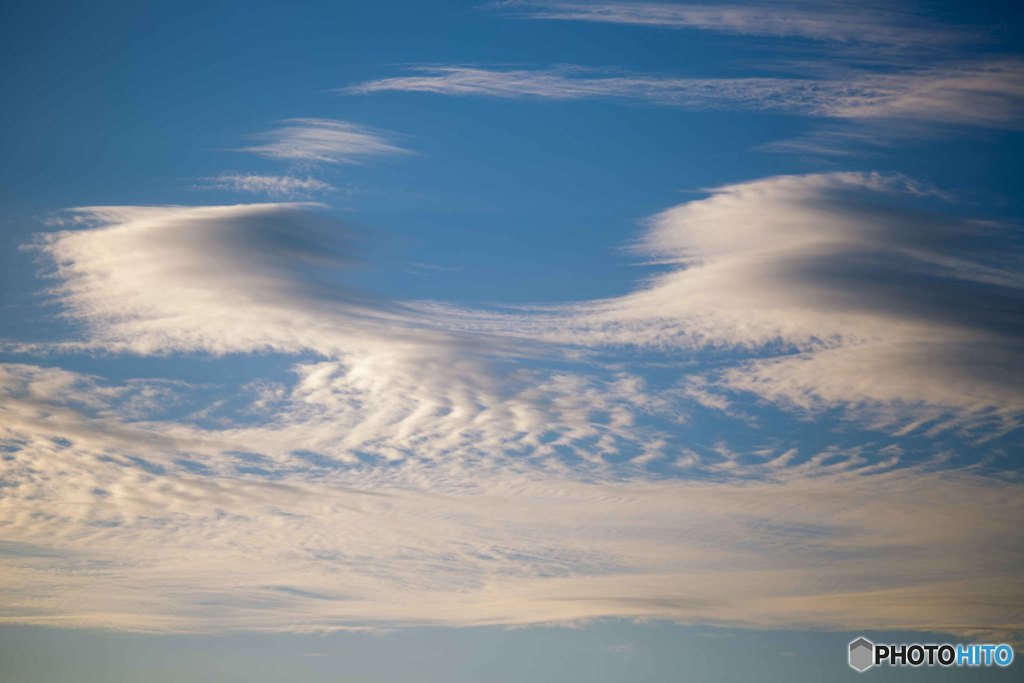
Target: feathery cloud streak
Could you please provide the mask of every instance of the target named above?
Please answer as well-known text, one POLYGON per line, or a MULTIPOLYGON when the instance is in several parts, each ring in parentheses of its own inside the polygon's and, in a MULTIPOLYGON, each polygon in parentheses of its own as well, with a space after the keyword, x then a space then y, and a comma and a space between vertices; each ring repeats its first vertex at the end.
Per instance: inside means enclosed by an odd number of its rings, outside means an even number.
POLYGON ((215 189, 252 194, 261 194, 273 197, 298 198, 329 192, 335 189, 332 185, 316 178, 288 176, 235 173, 227 173, 204 178, 197 189, 215 189))
POLYGON ((902 48, 909 46, 927 47, 958 42, 966 36, 947 28, 928 26, 929 22, 922 17, 894 11, 891 6, 884 10, 863 2, 855 6, 840 2, 777 2, 768 6, 738 3, 695 4, 646 2, 578 2, 531 0, 512 0, 494 5, 532 19, 578 21, 669 28, 703 30, 730 34, 803 38, 820 41, 855 42, 902 48))
POLYGON ((920 69, 901 73, 855 73, 842 80, 765 77, 737 78, 686 78, 646 74, 605 75, 581 68, 565 68, 545 70, 497 70, 461 66, 420 68, 417 74, 370 81, 344 89, 345 93, 360 94, 388 91, 409 91, 461 96, 571 100, 598 98, 616 98, 657 105, 691 109, 739 108, 838 119, 911 121, 938 124, 956 124, 1003 128, 1019 128, 1024 121, 1024 66, 1014 59, 920 69))
POLYGON ((411 153, 396 145, 380 133, 365 126, 350 122, 326 119, 299 118, 285 121, 285 125, 260 136, 265 142, 241 150, 277 159, 301 162, 337 164, 358 163, 370 157, 411 153))
POLYGON ((899 448, 764 449, 716 458, 690 450, 678 416, 696 408, 723 412, 746 393, 799 410, 851 403, 873 408, 877 426, 906 428, 944 418, 983 432, 1012 428, 1024 409, 1019 389, 1021 285, 1006 252, 992 249, 987 237, 998 225, 932 216, 905 203, 932 190, 898 178, 856 173, 772 178, 724 187, 651 218, 634 249, 668 269, 622 297, 504 315, 373 297, 344 283, 359 260, 353 231, 307 203, 208 207, 95 207, 76 211, 80 228, 48 234, 36 246, 55 263, 56 295, 85 334, 67 347, 136 354, 280 352, 294 357, 293 381, 218 388, 241 405, 229 410, 195 386, 143 380, 120 384, 51 368, 6 364, 0 373, 3 457, 4 599, 20 621, 142 630, 321 629, 423 624, 522 624, 620 616, 759 627, 975 629, 980 624, 1003 632, 1019 629, 1019 547, 997 543, 1023 521, 1019 481, 905 456, 899 448), (719 369, 658 390, 620 368, 601 366, 599 354, 622 345, 700 353, 744 349, 719 369), (529 364, 536 356, 564 359, 557 371, 529 364), (649 461, 688 477, 649 476, 649 461), (166 409, 183 402, 196 408, 182 416, 166 409))

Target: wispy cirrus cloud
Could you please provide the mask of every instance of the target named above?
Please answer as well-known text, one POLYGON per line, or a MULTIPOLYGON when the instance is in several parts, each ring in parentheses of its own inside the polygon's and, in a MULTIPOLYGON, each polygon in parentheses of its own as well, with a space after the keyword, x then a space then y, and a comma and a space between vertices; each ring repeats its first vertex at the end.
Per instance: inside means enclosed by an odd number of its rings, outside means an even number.
POLYGON ((1024 67, 1019 61, 1011 59, 928 68, 894 73, 852 72, 840 79, 791 77, 695 78, 648 74, 619 74, 572 67, 542 70, 501 70, 462 66, 424 67, 413 74, 371 81, 346 88, 342 92, 360 94, 389 91, 421 92, 447 95, 564 100, 611 98, 684 109, 741 109, 778 112, 831 119, 912 122, 918 124, 948 124, 1017 129, 1024 123, 1024 67))
POLYGON ((359 163, 367 158, 412 153, 397 145, 384 134, 368 127, 352 122, 328 119, 298 118, 284 121, 284 125, 259 136, 264 142, 241 150, 276 159, 300 162, 338 164, 359 163))
POLYGON ((691 29, 741 35, 803 38, 818 41, 871 44, 904 49, 954 44, 966 40, 971 34, 965 31, 937 25, 921 15, 899 10, 899 3, 876 4, 869 2, 852 4, 825 0, 815 2, 787 1, 770 3, 737 2, 712 4, 652 2, 586 2, 555 0, 508 0, 491 6, 531 19, 575 21, 680 29, 691 29))
POLYGON ((203 178, 196 189, 216 189, 242 193, 267 195, 272 197, 293 198, 301 198, 333 191, 335 187, 324 181, 310 177, 300 177, 284 175, 267 175, 247 173, 225 173, 219 175, 203 178))
POLYGON ((392 91, 420 92, 446 95, 495 97, 508 99, 529 98, 572 100, 595 98, 619 98, 692 108, 706 108, 745 102, 763 109, 803 107, 817 88, 827 88, 828 84, 792 79, 763 78, 715 79, 678 78, 644 74, 615 74, 578 67, 565 67, 543 70, 502 70, 463 66, 418 67, 412 75, 391 77, 359 84, 343 89, 343 93, 358 94, 392 91), (800 92, 806 93, 804 97, 798 97, 800 92))

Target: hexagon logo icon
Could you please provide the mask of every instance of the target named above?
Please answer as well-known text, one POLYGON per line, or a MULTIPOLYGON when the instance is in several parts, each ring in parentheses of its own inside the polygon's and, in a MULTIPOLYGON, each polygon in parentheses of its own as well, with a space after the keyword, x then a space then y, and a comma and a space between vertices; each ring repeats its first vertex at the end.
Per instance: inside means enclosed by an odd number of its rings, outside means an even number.
POLYGON ((859 637, 849 643, 849 647, 848 662, 850 667, 859 672, 863 672, 874 665, 873 656, 874 644, 863 637, 859 637))

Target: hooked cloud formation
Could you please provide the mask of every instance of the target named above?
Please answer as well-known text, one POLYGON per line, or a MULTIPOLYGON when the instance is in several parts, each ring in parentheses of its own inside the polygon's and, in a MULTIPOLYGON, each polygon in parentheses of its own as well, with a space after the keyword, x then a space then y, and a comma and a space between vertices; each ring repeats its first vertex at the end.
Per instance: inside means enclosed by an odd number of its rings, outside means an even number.
POLYGON ((725 384, 789 405, 807 407, 819 403, 927 405, 1010 421, 1024 408, 1018 391, 1024 286, 1016 272, 1019 256, 1000 247, 1003 228, 969 219, 935 215, 905 202, 931 190, 900 178, 868 174, 840 173, 770 178, 716 189, 709 197, 672 208, 651 219, 633 251, 668 269, 628 295, 524 315, 451 310, 444 305, 383 300, 340 287, 344 271, 356 265, 355 257, 338 250, 339 226, 307 205, 288 204, 223 207, 133 207, 78 209, 77 217, 107 222, 104 227, 51 234, 38 246, 58 263, 59 293, 69 315, 87 325, 91 340, 77 343, 136 353, 185 351, 314 353, 331 358, 378 356, 386 347, 389 366, 433 367, 426 357, 449 358, 452 368, 467 363, 496 367, 494 359, 531 356, 532 339, 563 346, 639 345, 660 348, 772 350, 722 374, 725 384), (316 276, 330 270, 331 284, 316 276))
MULTIPOLYGON (((831 372, 813 373, 822 386, 807 385, 805 391, 839 398, 849 388, 848 400, 916 400, 932 404, 1020 411, 1020 348, 1024 333, 1019 314, 1024 306, 1024 283, 1018 273, 1019 255, 1005 252, 1000 236, 1010 227, 939 215, 894 203, 894 195, 921 192, 921 188, 892 177, 843 173, 773 178, 719 188, 710 197, 673 208, 653 218, 637 249, 660 263, 683 267, 653 279, 648 286, 620 300, 606 302, 582 313, 586 317, 610 316, 618 325, 638 319, 673 320, 653 329, 654 342, 672 336, 696 345, 709 344, 748 348, 778 342, 795 351, 844 348, 844 353, 819 357, 835 359, 831 372), (970 392, 957 377, 978 383, 970 392), (860 363, 856 353, 869 354, 860 363)), ((776 370, 805 363, 801 358, 771 362, 776 370)), ((768 383, 767 366, 761 366, 755 376, 768 383)))
POLYGON ((737 680, 775 668, 781 681, 811 680, 827 654, 843 670, 844 631, 883 641, 1024 643, 1024 197, 1018 190, 1024 146, 1024 28, 1004 3, 865 0, 461 0, 437 10, 412 3, 293 3, 276 1, 195 13, 166 2, 144 16, 102 3, 57 19, 45 3, 6 3, 0 28, 14 31, 4 130, 18 133, 0 166, 7 251, 0 278, 0 634, 0 678, 108 680, 133 668, 177 681, 223 669, 222 655, 262 648, 236 675, 309 680, 368 670, 389 680, 516 677, 501 657, 598 681, 642 663, 658 681, 690 668, 737 680), (489 635, 490 629, 593 625, 565 638, 489 635), (769 647, 676 647, 682 631, 769 647), (381 633, 371 648, 363 636, 313 644, 310 635, 335 631, 381 633), (141 638, 97 631, 221 636, 141 638), (478 644, 501 644, 500 659, 471 652, 478 644), (140 656, 120 657, 127 642, 146 644, 140 656))
POLYGON ((298 198, 329 192, 336 189, 331 185, 317 178, 235 173, 227 173, 205 178, 196 189, 216 189, 253 194, 261 194, 273 197, 298 198))
MULTIPOLYGON (((469 443, 479 450, 521 450, 530 446, 540 456, 575 442, 626 439, 614 416, 644 398, 622 377, 603 378, 591 388, 589 379, 562 374, 539 383, 536 373, 509 361, 516 351, 508 339, 445 329, 407 303, 373 296, 345 283, 346 273, 359 266, 354 231, 309 204, 258 204, 214 207, 94 207, 75 210, 78 219, 102 223, 97 228, 49 233, 36 247, 53 259, 60 284, 54 290, 70 319, 78 321, 87 335, 58 348, 152 355, 197 352, 216 354, 273 352, 316 357, 295 367, 299 379, 288 405, 304 419, 302 428, 281 434, 271 427, 259 440, 266 448, 280 440, 282 449, 324 450, 345 461, 357 461, 356 451, 398 460, 413 452, 424 458, 469 443)), ((643 434, 627 436, 630 442, 642 443, 643 434)))
POLYGON ((744 351, 748 360, 720 373, 719 383, 795 408, 845 405, 859 409, 888 407, 896 412, 938 419, 945 411, 955 423, 992 420, 1007 428, 1015 427, 1024 408, 1022 361, 1024 283, 1019 274, 1020 253, 1006 252, 1004 236, 1011 227, 934 214, 907 202, 932 190, 899 177, 851 172, 770 178, 714 189, 708 198, 679 205, 649 219, 633 251, 668 270, 626 296, 538 312, 533 318, 497 317, 491 325, 569 344, 728 349, 744 351))

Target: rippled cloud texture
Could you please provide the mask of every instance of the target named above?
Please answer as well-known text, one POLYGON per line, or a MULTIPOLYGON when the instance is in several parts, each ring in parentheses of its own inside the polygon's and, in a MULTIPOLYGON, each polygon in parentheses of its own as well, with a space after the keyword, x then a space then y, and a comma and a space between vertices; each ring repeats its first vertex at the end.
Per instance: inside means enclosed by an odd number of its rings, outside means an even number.
MULTIPOLYGON (((598 620, 654 620, 727 629, 794 629, 803 656, 819 646, 808 631, 919 632, 1020 643, 1024 634, 1024 279, 1019 190, 1024 126, 1024 62, 1015 26, 975 3, 943 13, 907 3, 510 0, 437 3, 272 3, 232 6, 68 9, 58 20, 24 3, 9 41, 11 106, 0 109, 0 130, 17 138, 0 173, 5 205, 0 309, 0 624, 163 633, 382 631, 412 627, 579 625, 598 620)), ((593 652, 666 666, 637 643, 593 643, 593 652)), ((380 649, 409 666, 421 656, 391 642, 380 649)), ((769 667, 753 654, 726 663, 761 672, 769 667)))
POLYGON ((354 629, 420 624, 458 625, 560 623, 605 617, 653 618, 744 627, 874 628, 1015 632, 1020 625, 1020 544, 1008 543, 1024 521, 1024 485, 1016 475, 938 451, 924 457, 899 444, 900 435, 927 440, 951 431, 975 443, 1016 433, 1023 413, 1020 254, 999 247, 1006 226, 932 211, 934 190, 899 176, 837 173, 772 177, 717 188, 647 219, 630 250, 656 270, 619 297, 547 306, 488 309, 374 295, 348 283, 352 269, 362 267, 358 233, 317 204, 80 208, 66 214, 70 228, 42 234, 32 247, 54 278, 50 293, 79 334, 58 342, 20 343, 22 354, 101 353, 125 357, 284 357, 287 372, 234 385, 151 379, 112 380, 39 362, 0 366, 4 620, 15 622, 155 631, 354 629), (735 434, 758 432, 753 405, 769 405, 795 435, 810 416, 862 434, 860 443, 774 439, 755 447, 719 442, 702 449, 689 441, 697 420, 722 420, 735 434), (647 362, 670 368, 671 382, 654 382, 643 370, 647 362), (623 352, 641 354, 644 363, 622 362, 623 352))

